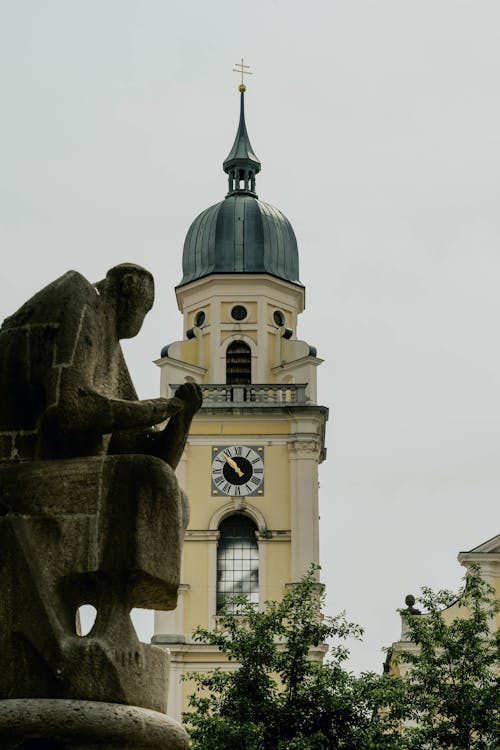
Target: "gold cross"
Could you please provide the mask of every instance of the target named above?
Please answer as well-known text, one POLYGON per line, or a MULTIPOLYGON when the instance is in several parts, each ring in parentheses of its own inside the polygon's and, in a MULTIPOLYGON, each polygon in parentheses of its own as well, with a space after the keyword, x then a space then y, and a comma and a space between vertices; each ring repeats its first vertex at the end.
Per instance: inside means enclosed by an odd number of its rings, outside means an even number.
POLYGON ((253 73, 249 71, 250 66, 244 64, 244 59, 242 58, 240 63, 235 64, 235 68, 233 68, 233 72, 241 73, 241 83, 238 89, 243 92, 246 90, 246 86, 244 84, 244 75, 252 75, 253 73))

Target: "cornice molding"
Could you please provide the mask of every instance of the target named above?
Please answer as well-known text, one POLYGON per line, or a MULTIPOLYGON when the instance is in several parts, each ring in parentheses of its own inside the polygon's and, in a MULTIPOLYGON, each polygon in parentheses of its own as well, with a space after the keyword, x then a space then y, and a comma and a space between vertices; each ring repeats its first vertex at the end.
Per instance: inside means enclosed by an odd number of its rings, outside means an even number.
POLYGON ((256 537, 259 542, 267 543, 282 542, 291 542, 291 530, 268 530, 264 532, 256 532, 256 537))
POLYGON ((305 364, 312 364, 318 366, 325 361, 324 360, 314 356, 310 355, 308 356, 299 358, 299 359, 288 361, 271 368, 271 372, 276 375, 278 375, 289 370, 294 369, 298 366, 305 364))
POLYGON ((255 446, 283 445, 288 443, 288 434, 272 433, 268 433, 264 431, 256 435, 251 433, 244 433, 240 432, 236 433, 224 432, 224 441, 220 440, 221 436, 220 432, 215 431, 212 433, 190 435, 187 444, 194 446, 212 446, 216 444, 222 447, 229 446, 240 443, 250 447, 255 446))
POLYGON ((306 440, 290 441, 288 444, 290 459, 300 459, 302 458, 319 460, 321 449, 321 444, 319 439, 306 440))
POLYGON ((458 554, 458 562, 466 567, 472 563, 477 563, 483 572, 492 575, 500 576, 500 551, 496 552, 486 553, 466 553, 462 552, 458 554))
POLYGON ((295 314, 301 314, 305 308, 305 287, 264 273, 260 274, 238 274, 234 273, 224 274, 214 273, 175 288, 178 309, 183 313, 199 305, 218 300, 222 301, 234 299, 235 291, 241 299, 262 297, 292 305, 295 309, 295 314))
POLYGON ((167 356, 161 358, 153 361, 154 363, 160 367, 165 366, 169 364, 178 369, 189 372, 201 378, 205 376, 208 370, 206 368, 186 362, 167 356))
POLYGON ((221 533, 216 529, 193 529, 185 531, 184 542, 191 542, 201 541, 205 542, 208 541, 217 542, 221 533))
POLYGON ((245 418, 250 415, 265 414, 277 414, 295 419, 301 415, 309 416, 313 414, 320 416, 322 424, 328 420, 328 408, 320 405, 300 404, 284 402, 280 405, 272 403, 258 404, 254 403, 247 406, 243 404, 236 406, 231 402, 216 405, 203 407, 198 414, 202 417, 206 415, 219 415, 223 413, 234 415, 245 415, 245 418))
POLYGON ((470 550, 460 552, 460 555, 475 554, 483 555, 484 554, 496 553, 500 553, 500 533, 470 550))

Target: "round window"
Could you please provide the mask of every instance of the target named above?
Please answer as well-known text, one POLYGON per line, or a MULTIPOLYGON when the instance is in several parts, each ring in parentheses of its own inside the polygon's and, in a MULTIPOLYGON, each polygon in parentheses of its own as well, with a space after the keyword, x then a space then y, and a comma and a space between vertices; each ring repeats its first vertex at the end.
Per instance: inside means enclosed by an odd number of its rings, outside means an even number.
POLYGON ((194 321, 194 325, 197 327, 202 327, 205 322, 206 318, 206 315, 204 311, 199 311, 195 314, 194 321))
POLYGON ((247 309, 242 305, 235 305, 231 311, 231 315, 234 320, 239 321, 244 320, 247 316, 247 309))
POLYGON ((273 319, 276 326, 281 327, 284 325, 285 321, 284 315, 281 311, 277 310, 273 313, 273 319))

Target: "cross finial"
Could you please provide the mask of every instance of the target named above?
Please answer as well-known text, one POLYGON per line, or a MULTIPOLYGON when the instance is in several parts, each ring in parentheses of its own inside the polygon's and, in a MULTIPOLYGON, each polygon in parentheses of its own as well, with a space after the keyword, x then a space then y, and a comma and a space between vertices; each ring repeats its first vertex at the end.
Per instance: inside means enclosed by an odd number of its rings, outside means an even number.
POLYGON ((252 75, 253 73, 249 71, 250 66, 244 64, 244 59, 242 58, 240 63, 235 64, 235 68, 233 68, 233 72, 241 73, 241 83, 238 90, 242 93, 246 91, 246 87, 244 83, 244 75, 252 75))

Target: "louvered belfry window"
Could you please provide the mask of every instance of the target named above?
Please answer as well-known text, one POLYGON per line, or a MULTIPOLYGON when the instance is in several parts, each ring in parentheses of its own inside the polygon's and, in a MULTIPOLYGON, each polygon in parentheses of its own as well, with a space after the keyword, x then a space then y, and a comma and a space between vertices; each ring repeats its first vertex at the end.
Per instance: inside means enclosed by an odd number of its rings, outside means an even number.
POLYGON ((251 383, 251 351, 249 346, 243 341, 235 341, 230 344, 226 351, 226 384, 238 384, 243 385, 251 383))
MULTIPOLYGON (((236 514, 230 516, 222 521, 219 527, 220 535, 217 552, 217 613, 227 598, 236 595, 245 596, 251 603, 258 604, 259 585, 258 580, 258 546, 255 534, 257 528, 254 522, 246 516, 236 514)), ((237 612, 237 605, 229 604, 229 609, 237 612)))

